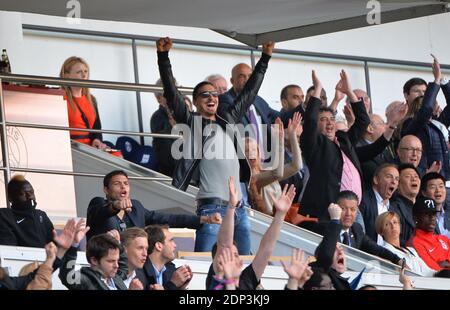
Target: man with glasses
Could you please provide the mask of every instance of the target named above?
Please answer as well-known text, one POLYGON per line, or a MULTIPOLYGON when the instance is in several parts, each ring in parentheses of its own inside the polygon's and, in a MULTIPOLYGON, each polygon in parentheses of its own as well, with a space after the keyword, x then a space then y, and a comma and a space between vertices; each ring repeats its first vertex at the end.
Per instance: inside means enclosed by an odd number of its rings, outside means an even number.
MULTIPOLYGON (((185 106, 182 95, 173 82, 173 75, 168 54, 173 44, 171 38, 162 38, 157 41, 157 50, 159 70, 164 89, 164 94, 177 122, 190 126, 183 143, 183 154, 179 158, 174 174, 172 183, 177 189, 186 190, 191 181, 200 187, 197 196, 197 214, 203 216, 218 212, 224 215, 228 204, 229 193, 226 185, 230 176, 234 177, 236 188, 240 188, 239 181, 249 183, 251 174, 249 166, 240 143, 234 144, 234 132, 225 129, 230 128, 229 124, 239 123, 254 101, 261 85, 274 47, 274 42, 263 43, 262 55, 253 72, 246 72, 249 76, 239 77, 242 87, 237 96, 230 105, 219 105, 218 93, 216 87, 209 82, 203 81, 196 85, 193 91, 193 102, 197 109, 196 113, 190 112, 185 106), (202 136, 195 135, 201 129, 202 136)), ((245 208, 242 208, 242 195, 239 190, 239 204, 236 213, 235 232, 234 236, 240 255, 250 255, 250 225, 245 208)), ((197 231, 195 247, 195 251, 210 251, 216 240, 220 225, 212 224, 207 224, 197 231)))

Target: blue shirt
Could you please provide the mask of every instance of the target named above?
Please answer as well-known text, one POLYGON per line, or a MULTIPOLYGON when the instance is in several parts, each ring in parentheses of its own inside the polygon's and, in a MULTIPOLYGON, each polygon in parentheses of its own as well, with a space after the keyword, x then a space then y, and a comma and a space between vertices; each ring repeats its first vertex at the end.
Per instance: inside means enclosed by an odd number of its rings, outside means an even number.
POLYGON ((163 285, 163 274, 166 270, 166 268, 164 265, 161 271, 157 271, 159 270, 152 264, 153 267, 155 272, 156 278, 156 283, 162 285, 163 285))

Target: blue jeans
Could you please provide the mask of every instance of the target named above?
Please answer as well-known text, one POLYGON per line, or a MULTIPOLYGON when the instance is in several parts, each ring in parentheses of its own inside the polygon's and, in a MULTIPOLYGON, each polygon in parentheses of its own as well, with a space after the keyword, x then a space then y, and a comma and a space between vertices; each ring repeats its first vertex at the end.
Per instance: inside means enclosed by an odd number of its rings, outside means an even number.
MULTIPOLYGON (((245 207, 236 208, 235 212, 234 241, 235 241, 240 255, 250 255, 251 250, 250 245, 250 224, 245 207)), ((217 241, 220 225, 216 224, 203 224, 201 228, 197 230, 196 234, 195 247, 195 252, 210 252, 213 246, 217 241)), ((198 206, 197 211, 197 215, 201 216, 208 215, 219 212, 223 219, 228 206, 209 204, 198 206)))

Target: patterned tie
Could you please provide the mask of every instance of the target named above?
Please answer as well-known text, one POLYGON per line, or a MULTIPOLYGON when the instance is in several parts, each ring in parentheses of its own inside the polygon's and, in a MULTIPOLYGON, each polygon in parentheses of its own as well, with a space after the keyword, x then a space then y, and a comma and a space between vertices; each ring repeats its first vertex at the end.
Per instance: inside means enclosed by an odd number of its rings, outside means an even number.
POLYGON ((350 245, 349 240, 349 236, 348 232, 344 232, 342 235, 342 243, 346 245, 350 245))

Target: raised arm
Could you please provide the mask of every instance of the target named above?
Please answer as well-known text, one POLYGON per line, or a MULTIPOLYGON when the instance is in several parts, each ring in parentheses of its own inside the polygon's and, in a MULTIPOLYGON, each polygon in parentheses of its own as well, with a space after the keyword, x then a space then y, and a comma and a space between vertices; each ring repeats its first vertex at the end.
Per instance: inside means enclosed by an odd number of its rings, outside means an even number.
POLYGON ((272 222, 262 238, 254 259, 252 263, 252 267, 259 282, 263 274, 276 243, 279 237, 280 231, 286 214, 290 207, 295 196, 295 186, 291 185, 288 189, 288 185, 286 185, 283 190, 282 194, 277 199, 270 194, 276 210, 272 222))
POLYGON ((324 234, 318 250, 316 256, 316 263, 325 270, 328 270, 332 266, 334 254, 336 249, 336 245, 338 241, 339 237, 339 233, 342 227, 340 221, 342 210, 340 206, 336 204, 331 203, 328 208, 329 215, 331 220, 328 225, 324 234))
POLYGON ((366 130, 368 125, 370 124, 370 120, 365 107, 363 100, 359 100, 352 88, 347 74, 343 69, 340 74, 341 79, 340 80, 336 87, 336 90, 340 91, 348 96, 351 104, 351 107, 355 117, 355 121, 353 125, 349 126, 348 134, 350 140, 352 144, 356 144, 363 136, 366 130))
POLYGON ((289 163, 284 165, 283 175, 281 180, 287 179, 296 173, 302 168, 302 159, 301 152, 297 135, 301 136, 303 129, 301 124, 302 118, 301 113, 297 112, 293 114, 293 118, 289 120, 288 127, 288 138, 290 141, 291 150, 293 155, 292 161, 289 163))
POLYGON ((271 41, 263 44, 262 49, 262 54, 260 59, 256 65, 254 70, 249 79, 246 83, 243 89, 237 97, 232 105, 228 105, 226 108, 236 123, 240 122, 241 119, 245 114, 249 108, 253 103, 258 93, 260 87, 263 81, 265 73, 267 69, 269 60, 270 60, 275 43, 271 41))
POLYGON ((219 265, 219 258, 222 253, 225 249, 231 249, 233 245, 234 235, 234 222, 235 210, 239 202, 238 197, 238 193, 235 186, 234 178, 232 175, 229 179, 229 204, 224 217, 221 225, 219 231, 217 238, 217 249, 216 254, 213 260, 213 267, 216 275, 220 269, 218 263, 219 265))
POLYGON ((273 169, 261 171, 261 172, 255 175, 256 182, 257 188, 262 188, 267 185, 271 183, 282 179, 283 175, 284 159, 284 130, 282 121, 278 117, 272 127, 271 131, 273 144, 275 151, 273 152, 274 156, 273 163, 273 169))
POLYGON ((314 90, 307 104, 306 110, 304 114, 303 134, 301 136, 300 143, 307 162, 313 157, 316 150, 318 146, 326 137, 319 133, 317 125, 318 123, 318 116, 321 103, 320 94, 322 89, 322 85, 316 74, 314 70, 312 72, 312 79, 314 87, 314 90))
POLYGON ((159 71, 164 90, 164 97, 166 98, 168 107, 174 112, 174 116, 176 121, 182 123, 188 123, 190 118, 191 114, 187 107, 185 103, 183 94, 178 90, 175 84, 171 66, 168 54, 173 45, 173 41, 167 37, 165 38, 160 38, 156 43, 159 71))

